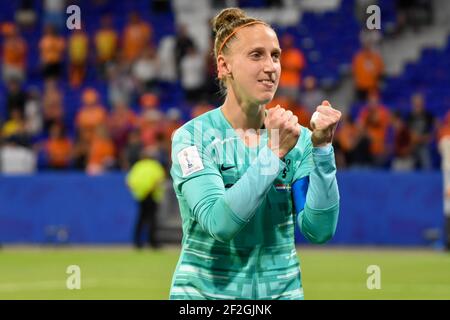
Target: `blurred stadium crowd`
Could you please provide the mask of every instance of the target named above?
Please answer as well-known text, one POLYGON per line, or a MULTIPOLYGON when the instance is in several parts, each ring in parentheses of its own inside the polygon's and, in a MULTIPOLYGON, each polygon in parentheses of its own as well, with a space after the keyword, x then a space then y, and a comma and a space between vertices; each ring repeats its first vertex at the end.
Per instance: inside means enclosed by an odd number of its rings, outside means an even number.
MULTIPOLYGON (((81 170, 94 174, 115 170, 128 170, 140 157, 143 151, 151 151, 167 169, 170 165, 171 134, 186 121, 220 105, 221 101, 220 89, 215 78, 215 63, 210 51, 200 50, 194 37, 187 32, 186 26, 176 24, 171 2, 162 0, 144 1, 83 0, 66 2, 57 0, 17 0, 0 3, 1 38, 0 43, 2 81, 0 85, 1 146, 0 161, 2 173, 29 173, 45 170, 81 170), (66 7, 71 3, 81 7, 82 30, 68 30, 66 26, 66 7)), ((339 82, 339 73, 346 63, 354 81, 354 103, 348 107, 336 134, 335 144, 338 167, 374 167, 396 170, 427 170, 439 167, 438 140, 450 133, 450 114, 449 77, 450 42, 444 50, 428 50, 418 62, 408 68, 397 78, 385 77, 383 58, 378 49, 383 39, 397 37, 407 28, 417 28, 432 23, 433 8, 428 1, 378 1, 381 9, 388 8, 383 19, 391 19, 391 29, 368 31, 357 7, 364 1, 343 1, 339 10, 321 15, 305 14, 297 26, 290 27, 274 26, 278 32, 282 50, 282 74, 277 95, 269 107, 279 104, 292 110, 299 118, 302 125, 309 126, 310 115, 327 95, 328 90, 339 82), (313 28, 325 22, 329 24, 327 28, 313 28)), ((252 6, 280 8, 284 1, 234 1, 241 7, 252 6)), ((212 1, 218 9, 227 1, 212 1)))

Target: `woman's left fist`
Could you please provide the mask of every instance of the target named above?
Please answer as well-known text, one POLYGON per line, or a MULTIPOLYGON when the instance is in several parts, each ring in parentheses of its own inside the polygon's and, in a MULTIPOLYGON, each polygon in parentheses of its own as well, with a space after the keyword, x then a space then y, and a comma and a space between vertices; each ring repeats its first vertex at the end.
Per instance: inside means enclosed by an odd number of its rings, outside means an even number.
POLYGON ((330 104, 327 100, 324 100, 321 105, 317 107, 311 118, 310 123, 312 130, 312 134, 311 139, 314 147, 324 146, 332 142, 333 136, 338 123, 341 117, 341 112, 337 110, 332 108, 330 104))

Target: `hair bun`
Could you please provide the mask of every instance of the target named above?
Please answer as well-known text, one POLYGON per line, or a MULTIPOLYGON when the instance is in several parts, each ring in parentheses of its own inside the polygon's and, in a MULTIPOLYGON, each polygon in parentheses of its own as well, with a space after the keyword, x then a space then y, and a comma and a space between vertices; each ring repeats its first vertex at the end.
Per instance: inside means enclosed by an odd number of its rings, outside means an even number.
POLYGON ((227 25, 229 25, 238 20, 244 19, 248 17, 247 16, 246 13, 242 10, 238 8, 226 8, 228 9, 224 9, 217 15, 216 15, 212 22, 212 25, 214 33, 218 33, 218 31, 222 28, 227 25))

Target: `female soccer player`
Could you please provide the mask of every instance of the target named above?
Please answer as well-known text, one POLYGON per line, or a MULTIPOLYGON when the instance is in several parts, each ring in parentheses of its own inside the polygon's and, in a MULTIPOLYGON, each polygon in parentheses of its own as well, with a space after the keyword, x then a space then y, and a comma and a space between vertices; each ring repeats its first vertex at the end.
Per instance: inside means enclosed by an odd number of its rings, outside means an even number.
POLYGON ((219 13, 213 21, 216 36, 214 51, 217 63, 218 77, 227 91, 223 105, 188 122, 174 133, 172 148, 172 166, 171 171, 183 221, 182 252, 173 277, 170 299, 303 299, 303 289, 294 238, 294 225, 298 225, 304 236, 313 243, 323 243, 329 240, 335 232, 339 209, 339 194, 335 175, 336 171, 333 149, 331 145, 332 135, 341 115, 325 101, 318 107, 311 120, 313 132, 299 125, 297 117, 279 106, 266 111, 265 106, 274 96, 280 76, 280 48, 276 33, 263 21, 249 17, 240 9, 230 8, 219 13))

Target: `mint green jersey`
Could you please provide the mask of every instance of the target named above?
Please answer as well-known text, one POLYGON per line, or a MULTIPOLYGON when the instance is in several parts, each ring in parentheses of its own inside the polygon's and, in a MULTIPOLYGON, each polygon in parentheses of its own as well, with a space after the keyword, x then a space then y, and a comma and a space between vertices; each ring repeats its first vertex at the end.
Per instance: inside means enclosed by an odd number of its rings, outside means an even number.
MULTIPOLYGON (((267 146, 267 133, 263 134, 258 148, 247 147, 223 115, 221 109, 217 108, 190 121, 176 131, 173 140, 171 174, 175 191, 179 202, 183 230, 182 251, 173 278, 169 299, 303 299, 303 290, 299 263, 294 242, 294 229, 297 222, 297 214, 293 208, 291 185, 295 181, 309 175, 315 167, 309 129, 302 128, 300 137, 295 147, 281 161, 267 146)), ((302 224, 309 225, 312 220, 305 218, 302 224)))

